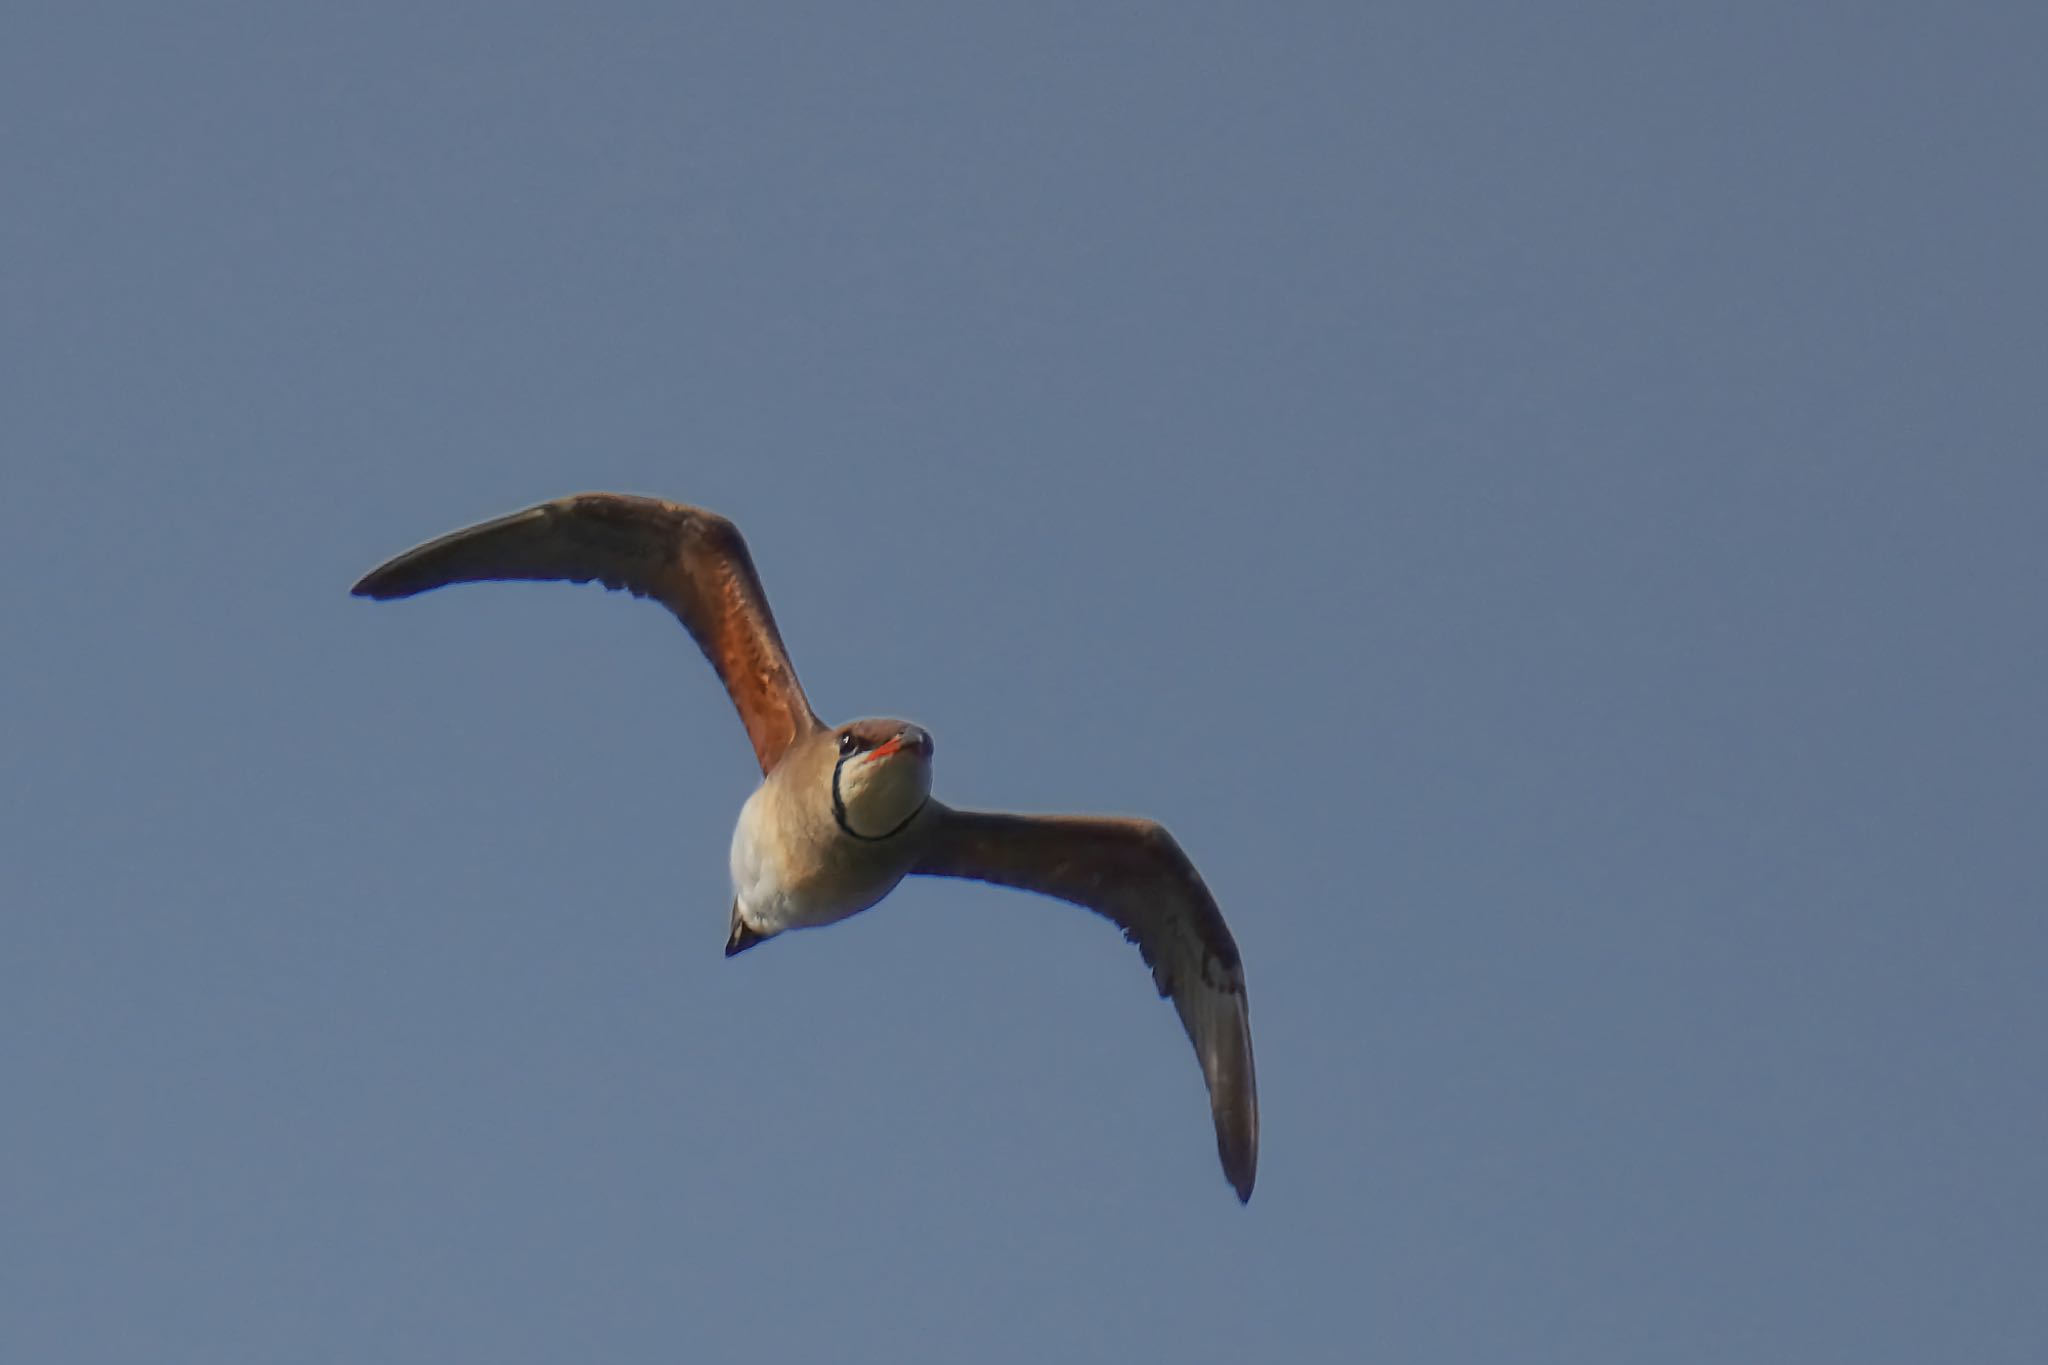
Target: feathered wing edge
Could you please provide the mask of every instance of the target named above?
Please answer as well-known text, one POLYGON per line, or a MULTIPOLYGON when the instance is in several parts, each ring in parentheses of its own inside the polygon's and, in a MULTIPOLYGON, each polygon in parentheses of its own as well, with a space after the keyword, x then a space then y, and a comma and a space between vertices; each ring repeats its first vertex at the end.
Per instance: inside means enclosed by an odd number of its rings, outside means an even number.
POLYGON ((1036 892, 1089 908, 1116 923, 1140 951, 1162 996, 1171 999, 1195 1050, 1207 1082, 1221 1163, 1241 1202, 1249 1201, 1256 1175, 1259 1127, 1256 1085, 1246 992, 1240 954, 1218 907, 1189 860, 1165 828, 1152 821, 1101 817, 1039 816, 960 811, 939 807, 913 873, 979 880, 1036 892))
POLYGON ((408 597, 449 584, 493 580, 597 582, 663 603, 682 623, 725 683, 765 774, 797 738, 820 727, 788 656, 743 537, 730 521, 704 509, 642 497, 608 493, 567 496, 436 538, 381 564, 354 585, 353 594, 383 600, 408 597))

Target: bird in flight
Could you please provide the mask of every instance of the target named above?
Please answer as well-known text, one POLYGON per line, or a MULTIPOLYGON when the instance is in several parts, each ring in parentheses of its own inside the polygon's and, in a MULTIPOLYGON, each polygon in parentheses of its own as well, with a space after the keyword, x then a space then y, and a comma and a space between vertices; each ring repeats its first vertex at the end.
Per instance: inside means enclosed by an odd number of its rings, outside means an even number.
POLYGON ((454 583, 500 580, 598 582, 661 603, 679 619, 713 666, 735 705, 765 776, 740 811, 729 855, 734 894, 725 952, 730 957, 788 930, 832 924, 875 905, 908 874, 973 879, 1063 899, 1107 917, 1138 947, 1161 995, 1171 999, 1197 1054, 1208 1087, 1221 1165, 1241 1202, 1251 1197, 1257 1165, 1259 1112, 1241 956, 1221 913, 1189 859, 1162 825, 1146 819, 994 813, 952 809, 930 796, 934 744, 926 730, 900 719, 867 718, 829 727, 813 711, 785 649, 745 542, 731 521, 701 508, 638 496, 588 492, 555 500, 439 537, 383 563, 353 586, 353 595, 383 600, 404 598, 454 583))

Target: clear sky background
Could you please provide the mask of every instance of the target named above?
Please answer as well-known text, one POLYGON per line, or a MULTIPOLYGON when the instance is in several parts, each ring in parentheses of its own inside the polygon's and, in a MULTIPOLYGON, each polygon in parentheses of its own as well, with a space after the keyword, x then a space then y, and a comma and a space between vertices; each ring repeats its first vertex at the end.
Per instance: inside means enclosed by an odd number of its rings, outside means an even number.
POLYGON ((16 7, 0 44, 0 795, 0 1358, 10 1362, 1081 1361, 2037 1362, 2048 1358, 2048 238, 2048 10, 2022 2, 1949 5, 52 5, 16 7), (938 736, 938 793, 959 805, 1150 813, 1172 826, 1222 902, 1247 961, 1265 1119, 1260 1184, 1242 1209, 1221 1178, 1196 1063, 1131 948, 1085 913, 965 883, 907 885, 872 915, 724 960, 731 822, 757 775, 713 675, 661 611, 589 588, 471 587, 388 607, 346 596, 359 572, 428 535, 582 487, 650 492, 718 508, 746 530, 804 680, 827 718, 903 713, 938 736))

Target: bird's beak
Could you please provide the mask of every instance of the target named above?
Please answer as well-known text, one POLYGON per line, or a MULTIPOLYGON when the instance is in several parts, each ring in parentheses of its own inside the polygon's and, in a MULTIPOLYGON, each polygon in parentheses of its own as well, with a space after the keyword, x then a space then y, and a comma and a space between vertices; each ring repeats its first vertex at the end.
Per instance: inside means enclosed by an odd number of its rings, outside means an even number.
POLYGON ((921 730, 913 729, 905 731, 878 746, 867 755, 872 759, 882 759, 906 749, 928 757, 932 748, 929 736, 921 730))

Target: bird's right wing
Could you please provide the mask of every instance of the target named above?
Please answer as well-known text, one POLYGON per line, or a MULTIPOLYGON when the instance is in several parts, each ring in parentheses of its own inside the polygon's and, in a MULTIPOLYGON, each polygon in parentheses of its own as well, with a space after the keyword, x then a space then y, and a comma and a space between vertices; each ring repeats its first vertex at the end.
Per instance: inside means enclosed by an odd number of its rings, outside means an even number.
POLYGON ((1150 966, 1160 994, 1171 998, 1199 1059, 1208 1086, 1221 1162, 1241 1201, 1249 1200, 1256 1174, 1259 1126, 1256 1087, 1243 969, 1236 944, 1213 898, 1179 845, 1161 825, 1148 820, 1095 817, 1012 815, 939 809, 913 873, 974 879, 1041 893, 1092 909, 1118 925, 1150 966))
POLYGON ((437 538, 400 555, 363 576, 352 593, 381 600, 404 598, 452 583, 497 580, 593 581, 661 602, 682 622, 716 670, 738 710, 764 774, 771 770, 795 739, 822 726, 808 702, 786 652, 744 540, 732 522, 704 509, 649 498, 609 493, 589 493, 565 497, 437 538))

